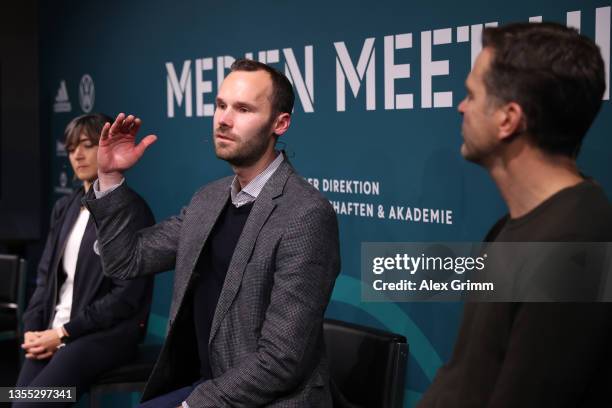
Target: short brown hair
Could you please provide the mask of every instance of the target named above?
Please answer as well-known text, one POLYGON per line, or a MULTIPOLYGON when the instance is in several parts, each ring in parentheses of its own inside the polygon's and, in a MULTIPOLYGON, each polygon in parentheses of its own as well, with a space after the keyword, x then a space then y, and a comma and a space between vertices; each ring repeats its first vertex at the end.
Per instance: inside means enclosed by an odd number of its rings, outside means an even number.
POLYGON ((263 70, 267 72, 271 77, 273 89, 272 92, 272 108, 275 113, 292 113, 295 98, 294 94, 293 87, 288 79, 283 73, 268 65, 254 60, 246 59, 237 59, 231 66, 231 72, 238 71, 246 71, 250 72, 263 70))
POLYGON ((487 92, 501 103, 514 101, 520 105, 525 115, 526 131, 543 151, 577 157, 583 139, 600 109, 605 88, 605 77, 604 64, 598 47, 593 41, 576 30, 556 23, 516 23, 498 27, 486 27, 482 36, 482 46, 492 48, 492 61, 484 79, 487 92))
POLYGON ((94 145, 98 145, 102 129, 106 122, 112 123, 113 119, 106 115, 101 113, 93 113, 79 116, 71 120, 66 127, 64 134, 64 145, 68 151, 75 148, 78 145, 81 135, 85 135, 94 145))

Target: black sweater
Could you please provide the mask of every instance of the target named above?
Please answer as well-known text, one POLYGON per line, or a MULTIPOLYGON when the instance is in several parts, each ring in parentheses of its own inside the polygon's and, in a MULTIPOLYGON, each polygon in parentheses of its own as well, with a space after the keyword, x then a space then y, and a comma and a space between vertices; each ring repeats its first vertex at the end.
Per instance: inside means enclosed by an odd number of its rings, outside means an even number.
MULTIPOLYGON (((612 395, 608 390, 612 380, 612 306, 608 303, 466 303, 462 322, 451 360, 440 368, 431 386, 418 406, 419 408, 516 407, 558 408, 567 407, 595 407, 612 406, 612 395)), ((487 236, 487 241, 508 242, 612 242, 612 208, 601 188, 592 182, 586 181, 576 186, 560 191, 523 217, 511 219, 507 215, 495 225, 487 236)))
POLYGON ((247 204, 237 208, 229 200, 214 227, 197 263, 194 273, 197 274, 197 280, 194 285, 193 300, 193 314, 200 361, 200 377, 205 380, 212 378, 212 374, 209 360, 208 343, 213 319, 218 300, 224 283, 226 274, 239 238, 254 203, 247 204))

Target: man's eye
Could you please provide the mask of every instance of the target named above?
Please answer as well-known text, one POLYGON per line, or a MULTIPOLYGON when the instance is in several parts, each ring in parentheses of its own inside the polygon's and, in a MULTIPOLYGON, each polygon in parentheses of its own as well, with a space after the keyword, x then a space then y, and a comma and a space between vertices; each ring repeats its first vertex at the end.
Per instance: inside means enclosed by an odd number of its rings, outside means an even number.
POLYGON ((249 111, 248 108, 244 107, 240 107, 239 110, 240 112, 245 113, 249 111))

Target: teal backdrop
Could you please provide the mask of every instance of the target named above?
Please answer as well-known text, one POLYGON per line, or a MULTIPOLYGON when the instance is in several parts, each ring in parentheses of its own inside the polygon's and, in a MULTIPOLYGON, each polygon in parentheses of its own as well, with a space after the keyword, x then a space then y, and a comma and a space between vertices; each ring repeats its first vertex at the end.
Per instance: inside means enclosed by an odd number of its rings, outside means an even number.
MULTIPOLYGON (((506 209, 493 183, 482 169, 463 161, 459 153, 461 118, 456 109, 465 92, 464 80, 479 49, 482 25, 544 19, 574 26, 599 43, 610 75, 610 1, 403 1, 217 2, 205 1, 66 1, 41 3, 41 101, 50 132, 41 136, 53 144, 49 181, 54 187, 49 204, 76 186, 62 143, 64 127, 72 118, 85 112, 134 113, 144 120, 140 136, 154 132, 159 138, 127 176, 128 183, 148 201, 158 221, 177 213, 199 186, 232 173, 227 164, 215 158, 211 140, 214 96, 232 58, 251 56, 287 72, 298 92, 291 129, 279 140, 294 166, 333 202, 340 223, 342 268, 326 316, 399 332, 408 338, 410 348, 404 407, 412 407, 429 385, 440 365, 450 357, 463 307, 460 303, 369 303, 360 301, 360 248, 362 242, 447 241, 479 241, 506 209)), ((598 179, 609 195, 612 191, 612 114, 608 90, 601 111, 587 137, 579 161, 583 172, 598 179)), ((157 275, 147 342, 162 342, 170 302, 173 271, 157 275)), ((138 396, 131 396, 128 403, 135 404, 138 396)))

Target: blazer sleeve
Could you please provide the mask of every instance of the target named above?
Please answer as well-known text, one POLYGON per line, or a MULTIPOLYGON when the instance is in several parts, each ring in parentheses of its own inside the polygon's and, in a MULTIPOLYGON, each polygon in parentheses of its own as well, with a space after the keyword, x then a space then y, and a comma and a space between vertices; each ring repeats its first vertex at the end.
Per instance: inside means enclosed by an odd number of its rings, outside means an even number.
POLYGON ((104 273, 109 276, 120 279, 129 279, 161 272, 174 268, 181 227, 185 209, 178 216, 174 216, 153 226, 142 229, 135 220, 139 217, 140 207, 137 203, 141 198, 124 183, 109 194, 94 200, 92 191, 84 202, 94 218, 98 234, 98 244, 104 273))
POLYGON ((51 213, 50 226, 43 252, 37 268, 36 287, 31 297, 26 310, 23 315, 23 322, 24 332, 31 331, 38 331, 46 329, 46 322, 43 321, 44 317, 44 313, 46 288, 49 280, 50 267, 54 251, 54 239, 58 233, 58 229, 61 228, 61 219, 69 198, 65 197, 56 202, 51 213))
POLYGON ((336 216, 330 206, 323 205, 300 212, 289 224, 279 244, 276 259, 276 267, 270 301, 261 330, 256 352, 244 356, 242 363, 226 371, 222 375, 198 385, 186 401, 189 407, 241 407, 264 406, 295 389, 312 370, 312 362, 316 360, 316 353, 320 343, 323 317, 340 267, 338 229, 336 216))
MULTIPOLYGON (((113 287, 109 292, 89 305, 77 315, 72 318, 64 326, 71 340, 89 333, 109 328, 121 321, 131 317, 143 307, 143 302, 147 301, 152 283, 151 278, 142 278, 133 280, 112 279, 113 287)), ((154 224, 153 214, 144 200, 140 199, 132 204, 138 208, 132 221, 135 229, 145 228, 154 224)))

